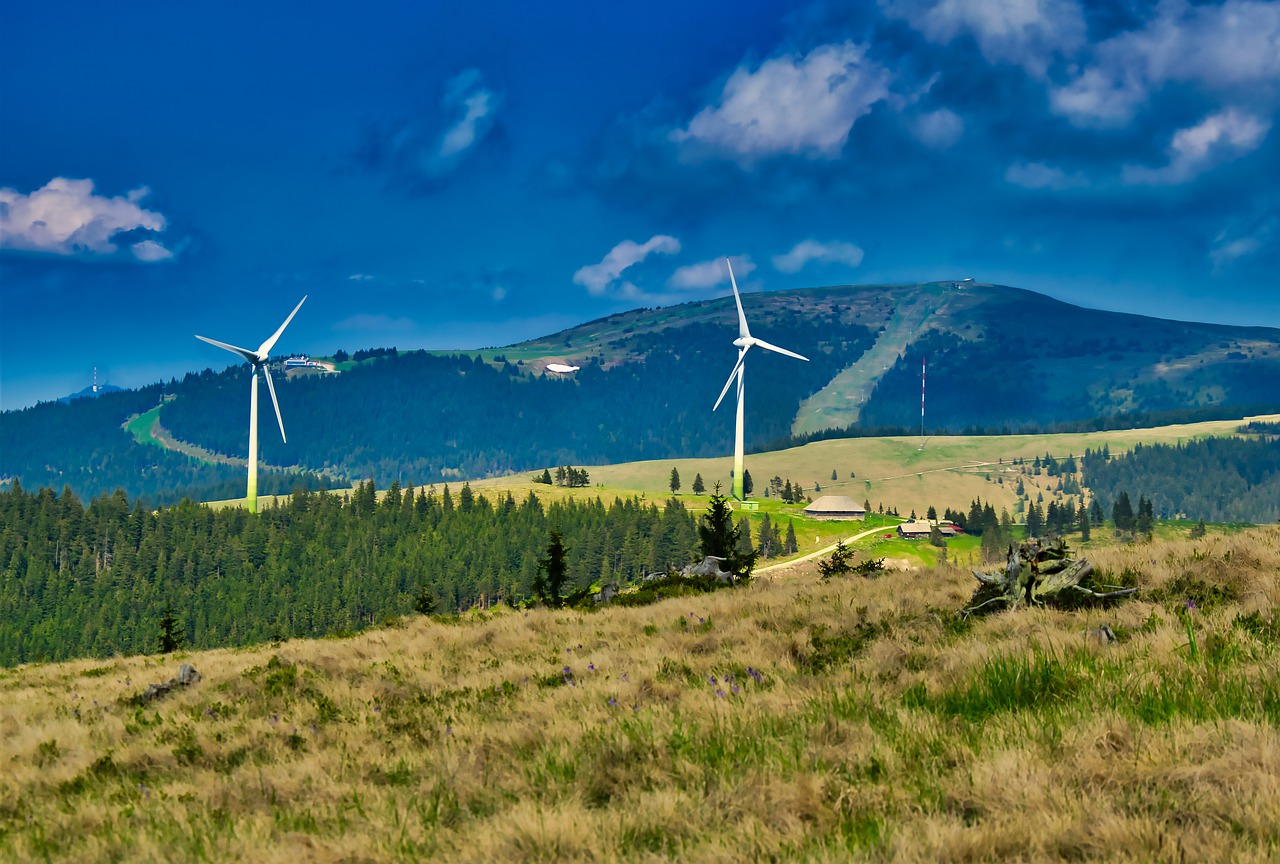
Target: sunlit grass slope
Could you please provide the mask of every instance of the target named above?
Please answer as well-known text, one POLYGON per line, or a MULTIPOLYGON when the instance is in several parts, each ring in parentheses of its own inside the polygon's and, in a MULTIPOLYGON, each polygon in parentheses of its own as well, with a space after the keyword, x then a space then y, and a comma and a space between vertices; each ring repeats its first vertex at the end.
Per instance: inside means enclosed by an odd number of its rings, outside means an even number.
POLYGON ((256 649, 27 667, 0 673, 0 859, 88 861, 809 861, 1274 861, 1280 854, 1280 528, 1259 528, 1236 534, 1094 550, 1094 561, 1116 580, 1135 579, 1145 588, 1136 600, 1102 611, 1021 611, 965 623, 952 614, 972 593, 972 577, 950 568, 823 583, 810 571, 715 594, 593 613, 500 611, 448 621, 417 618, 347 640, 297 641, 256 649), (148 683, 172 677, 183 661, 194 664, 205 680, 143 708, 127 701, 148 683), (1105 622, 1120 639, 1101 645, 1087 631, 1105 622))

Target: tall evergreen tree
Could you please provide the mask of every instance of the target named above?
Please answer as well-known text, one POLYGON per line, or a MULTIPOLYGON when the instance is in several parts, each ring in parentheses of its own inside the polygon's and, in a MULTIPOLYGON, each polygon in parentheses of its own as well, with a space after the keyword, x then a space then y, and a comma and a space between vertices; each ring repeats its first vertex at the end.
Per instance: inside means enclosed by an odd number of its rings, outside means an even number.
POLYGON ((692 488, 693 493, 701 495, 705 492, 705 484, 699 472, 695 476, 691 489, 692 488))
POLYGON ((789 519, 784 545, 784 554, 790 555, 795 554, 798 550, 798 545, 792 521, 789 519))
POLYGON ((677 467, 672 466, 669 482, 669 487, 672 494, 677 494, 681 486, 681 480, 677 467))
POLYGON ((733 574, 736 581, 744 581, 750 578, 756 555, 754 550, 745 553, 739 550, 740 526, 734 524, 732 512, 728 505, 727 498, 717 492, 711 498, 710 505, 698 528, 700 548, 703 556, 714 556, 724 559, 723 569, 733 574))
POLYGON ((1136 517, 1127 491, 1121 491, 1118 495, 1112 510, 1112 518, 1117 530, 1124 531, 1133 531, 1136 524, 1136 517))
POLYGON ((533 583, 533 588, 542 604, 549 607, 558 608, 564 604, 563 591, 567 573, 566 557, 568 553, 563 543, 561 532, 557 530, 552 530, 546 552, 546 557, 538 560, 538 570, 533 583))

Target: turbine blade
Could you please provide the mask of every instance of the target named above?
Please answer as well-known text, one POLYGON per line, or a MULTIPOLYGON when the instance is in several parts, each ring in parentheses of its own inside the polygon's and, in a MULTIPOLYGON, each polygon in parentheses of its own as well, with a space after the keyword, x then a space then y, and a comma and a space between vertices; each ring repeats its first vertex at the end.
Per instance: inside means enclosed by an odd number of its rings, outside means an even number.
POLYGON ((759 339, 755 339, 755 344, 765 349, 801 360, 808 361, 808 358, 796 353, 771 344, 759 339))
POLYGON ((271 349, 303 304, 309 295, 305 295, 302 299, 271 337, 262 343, 258 350, 257 354, 259 361, 265 361, 271 349))
POLYGON ((207 343, 231 352, 238 354, 252 364, 256 364, 258 361, 257 356, 250 350, 219 341, 196 334, 196 338, 206 342, 207 343))
POLYGON ((737 310, 740 331, 739 337, 749 337, 750 335, 747 323, 739 295, 730 260, 726 258, 726 263, 728 267, 732 287, 737 310))
POLYGON ((269 372, 268 366, 264 363, 261 367, 265 377, 272 400, 282 437, 282 441, 287 442, 285 435, 282 418, 273 384, 272 378, 269 372))
POLYGON ((730 375, 713 408, 713 413, 717 408, 727 393, 730 386, 741 368, 748 349, 742 349, 730 375))

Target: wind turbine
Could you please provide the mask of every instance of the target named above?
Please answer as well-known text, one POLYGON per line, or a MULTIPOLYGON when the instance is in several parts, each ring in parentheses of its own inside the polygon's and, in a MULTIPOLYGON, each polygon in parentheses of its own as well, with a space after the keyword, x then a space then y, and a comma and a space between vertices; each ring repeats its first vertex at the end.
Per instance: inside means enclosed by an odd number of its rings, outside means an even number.
POLYGON ((730 261, 726 258, 737 311, 739 326, 739 337, 731 343, 739 349, 737 361, 713 408, 715 412, 737 376, 737 401, 735 435, 735 451, 732 495, 740 501, 745 500, 743 483, 744 478, 744 360, 750 349, 755 346, 807 362, 808 358, 752 336, 749 331, 730 261))
POLYGON ((286 441, 282 418, 272 380, 268 368, 269 352, 308 297, 304 295, 302 299, 276 331, 254 351, 198 335, 198 339, 241 356, 251 364, 251 393, 247 493, 247 506, 250 513, 257 513, 258 410, 258 370, 262 371, 267 383, 282 436, 282 441, 286 441))

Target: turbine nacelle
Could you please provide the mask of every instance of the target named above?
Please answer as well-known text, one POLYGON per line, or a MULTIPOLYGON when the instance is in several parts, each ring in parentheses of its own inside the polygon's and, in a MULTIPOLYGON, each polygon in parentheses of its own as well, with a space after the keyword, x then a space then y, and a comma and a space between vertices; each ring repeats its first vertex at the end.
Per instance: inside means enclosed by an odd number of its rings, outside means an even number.
POLYGON ((739 335, 732 343, 738 350, 737 360, 712 410, 717 409, 735 380, 737 381, 737 401, 733 481, 733 495, 739 500, 744 500, 745 492, 743 484, 744 470, 744 361, 751 348, 756 347, 802 360, 809 359, 801 355, 752 336, 744 313, 731 263, 726 259, 732 287, 739 324, 739 335))
MULTIPOLYGON (((272 379, 267 365, 270 351, 309 295, 306 294, 276 331, 255 350, 251 350, 196 334, 196 338, 240 356, 250 363, 255 380, 258 369, 262 371, 267 383, 283 441, 287 443, 281 414, 272 379)), ((256 389, 253 397, 256 401, 256 389)))

